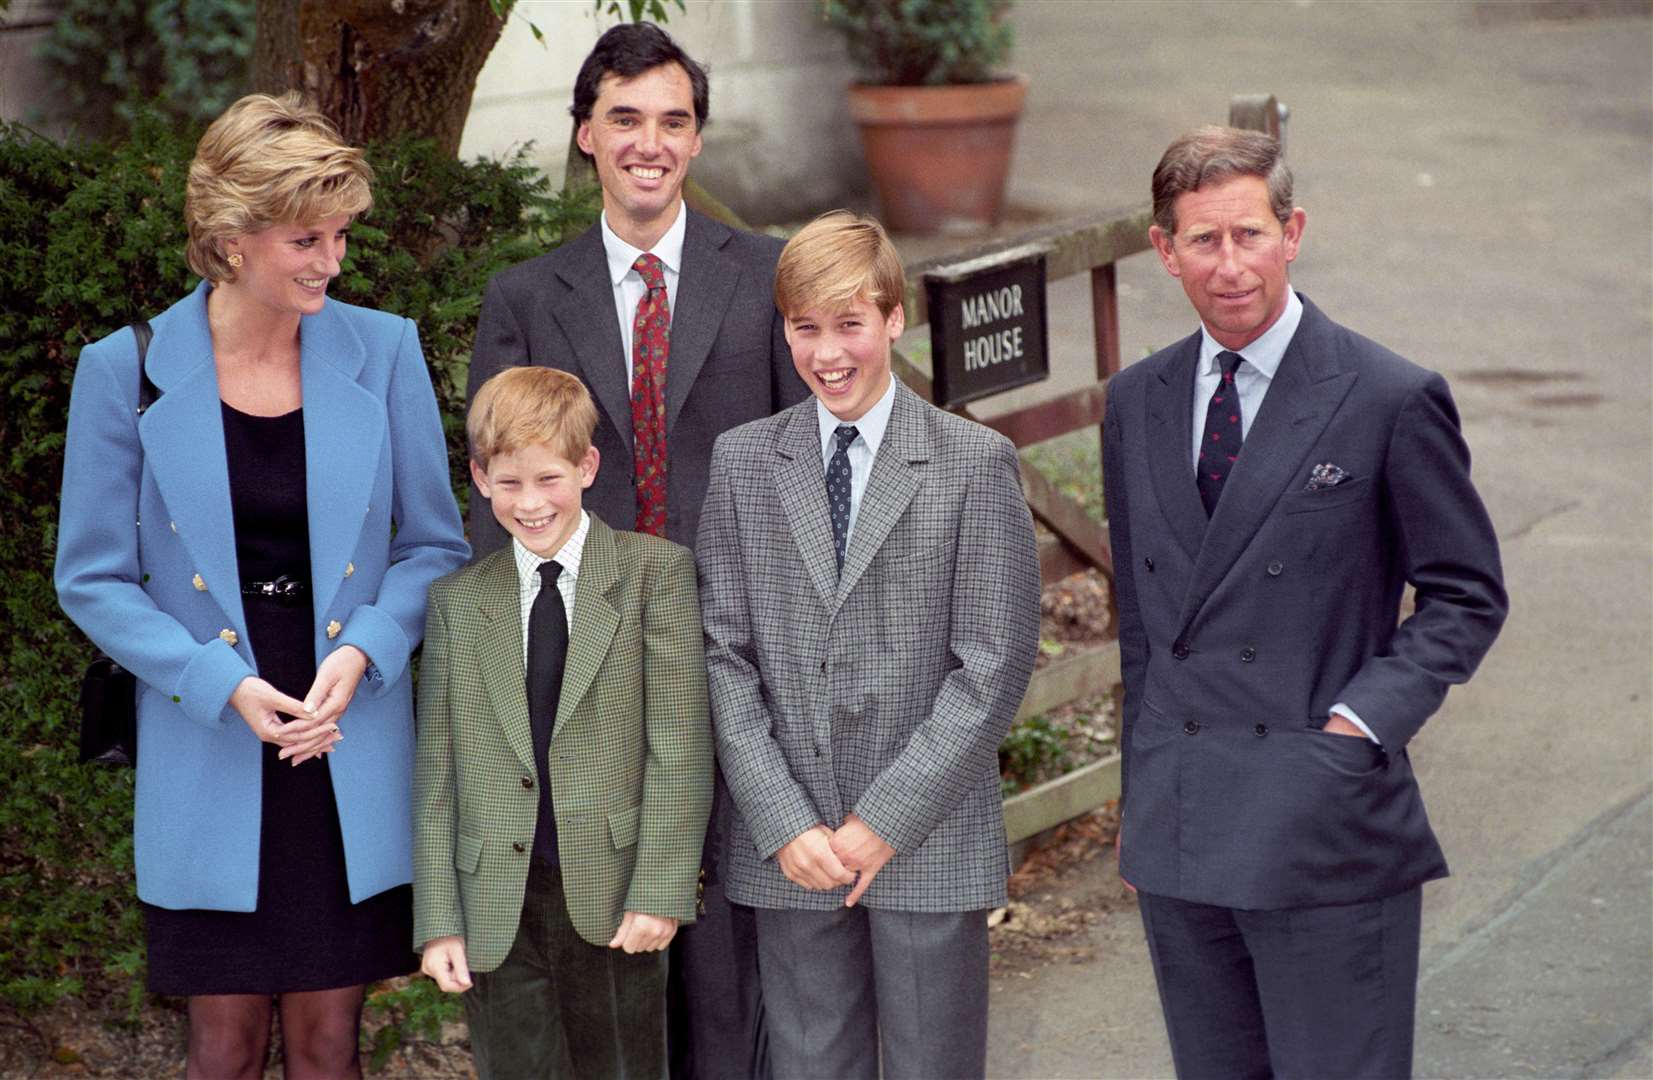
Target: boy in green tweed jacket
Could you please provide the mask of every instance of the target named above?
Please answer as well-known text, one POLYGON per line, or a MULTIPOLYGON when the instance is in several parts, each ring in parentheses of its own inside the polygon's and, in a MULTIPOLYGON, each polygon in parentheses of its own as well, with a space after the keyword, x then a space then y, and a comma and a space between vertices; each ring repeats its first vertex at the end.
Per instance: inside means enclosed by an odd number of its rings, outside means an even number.
POLYGON ((418 707, 414 947, 423 952, 423 969, 444 991, 463 992, 476 1066, 482 1078, 664 1076, 666 952, 679 924, 694 919, 698 868, 711 799, 713 754, 694 563, 688 551, 661 538, 613 530, 580 506, 600 464, 591 436, 597 420, 592 400, 578 377, 547 367, 512 367, 489 380, 473 398, 468 423, 473 478, 513 543, 431 585, 418 707))

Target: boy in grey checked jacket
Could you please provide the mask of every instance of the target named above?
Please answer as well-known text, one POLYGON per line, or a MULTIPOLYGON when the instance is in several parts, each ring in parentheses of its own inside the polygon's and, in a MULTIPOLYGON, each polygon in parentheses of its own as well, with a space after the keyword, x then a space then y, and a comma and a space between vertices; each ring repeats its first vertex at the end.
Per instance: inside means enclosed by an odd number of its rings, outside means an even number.
POLYGON ((796 369, 816 399, 726 432, 716 443, 697 545, 709 683, 719 758, 739 812, 726 865, 729 896, 757 911, 760 968, 776 1077, 879 1077, 933 1077, 980 1077, 985 1071, 988 946, 985 910, 1005 902, 1008 868, 996 753, 1028 684, 1038 641, 1039 572, 1031 519, 1021 492, 1016 452, 1003 436, 925 403, 890 374, 890 349, 904 328, 904 279, 899 258, 877 221, 840 212, 812 221, 780 255, 775 291, 796 369))
POLYGON ((473 399, 468 424, 473 476, 513 543, 431 585, 419 695, 415 814, 415 948, 423 950, 423 969, 444 991, 463 992, 477 1070, 485 1078, 665 1076, 665 946, 695 914, 696 880, 712 794, 713 756, 693 562, 688 551, 661 538, 613 530, 580 505, 600 462, 590 438, 598 417, 579 378, 551 367, 512 367, 490 379, 473 399))

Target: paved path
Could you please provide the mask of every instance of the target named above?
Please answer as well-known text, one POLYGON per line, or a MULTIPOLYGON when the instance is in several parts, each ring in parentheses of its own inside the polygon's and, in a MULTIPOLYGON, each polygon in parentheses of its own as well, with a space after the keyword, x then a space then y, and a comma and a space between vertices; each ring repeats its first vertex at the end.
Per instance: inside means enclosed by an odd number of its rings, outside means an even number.
MULTIPOLYGON (((1414 744, 1414 759, 1455 876, 1426 888, 1417 1070, 1424 1077, 1653 1077, 1653 889, 1650 885, 1653 613, 1650 561, 1653 367, 1653 23, 1636 4, 1158 3, 1023 0, 1015 9, 1018 66, 1034 79, 1011 191, 1021 217, 1058 216, 1142 201, 1157 153, 1182 128, 1224 118, 1231 93, 1274 92, 1292 108, 1288 142, 1309 227, 1292 280, 1333 316, 1451 378, 1476 459, 1476 476, 1502 537, 1514 613, 1477 680, 1456 692, 1414 744), (1536 17, 1562 8, 1586 13, 1570 20, 1536 17)), ((995 1077, 1155 1077, 1171 1071, 1138 922, 1124 910, 1090 930, 1097 959, 995 980, 990 1053, 995 1077)), ((1193 315, 1177 287, 1147 254, 1121 265, 1121 310, 1126 361, 1189 333, 1193 315)), ((1081 281, 1053 291, 1054 364, 1073 373, 1089 368, 1089 314, 1081 281)))

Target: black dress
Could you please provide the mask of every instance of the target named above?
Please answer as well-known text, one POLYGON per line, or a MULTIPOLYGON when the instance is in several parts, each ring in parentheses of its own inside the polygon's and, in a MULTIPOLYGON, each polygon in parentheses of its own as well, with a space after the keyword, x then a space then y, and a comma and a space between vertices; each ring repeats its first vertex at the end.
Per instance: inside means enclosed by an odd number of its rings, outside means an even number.
MULTIPOLYGON (((257 909, 250 913, 194 909, 168 910, 145 904, 150 991, 176 995, 297 992, 345 987, 413 971, 411 888, 404 884, 352 905, 349 898, 344 851, 327 754, 296 767, 277 759, 278 747, 265 742, 263 750, 261 831, 257 909)), ((239 571, 242 581, 273 581, 282 576, 310 581, 303 410, 276 417, 251 416, 224 404, 222 410, 239 571)), ((261 676, 285 694, 302 700, 315 678, 312 599, 307 591, 295 601, 243 595, 248 636, 261 676)))

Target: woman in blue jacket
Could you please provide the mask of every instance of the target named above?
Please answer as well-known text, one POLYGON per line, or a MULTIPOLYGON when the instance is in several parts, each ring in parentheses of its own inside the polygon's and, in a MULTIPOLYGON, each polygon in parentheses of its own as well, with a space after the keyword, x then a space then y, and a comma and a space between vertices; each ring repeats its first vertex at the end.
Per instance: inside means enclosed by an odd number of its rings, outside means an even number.
POLYGON ((363 984, 412 970, 410 800, 414 734, 408 660, 422 633, 427 586, 469 554, 449 484, 441 422, 413 323, 328 299, 352 220, 371 206, 371 169, 319 112, 292 95, 243 97, 206 131, 187 182, 188 261, 203 283, 155 319, 144 368, 160 396, 138 415, 138 347, 125 329, 82 350, 72 390, 55 580, 63 608, 91 639, 139 678, 135 834, 136 879, 146 918, 151 990, 189 996, 189 1074, 214 1077, 262 1075, 273 1007, 279 1007, 288 1075, 354 1075, 363 984))

